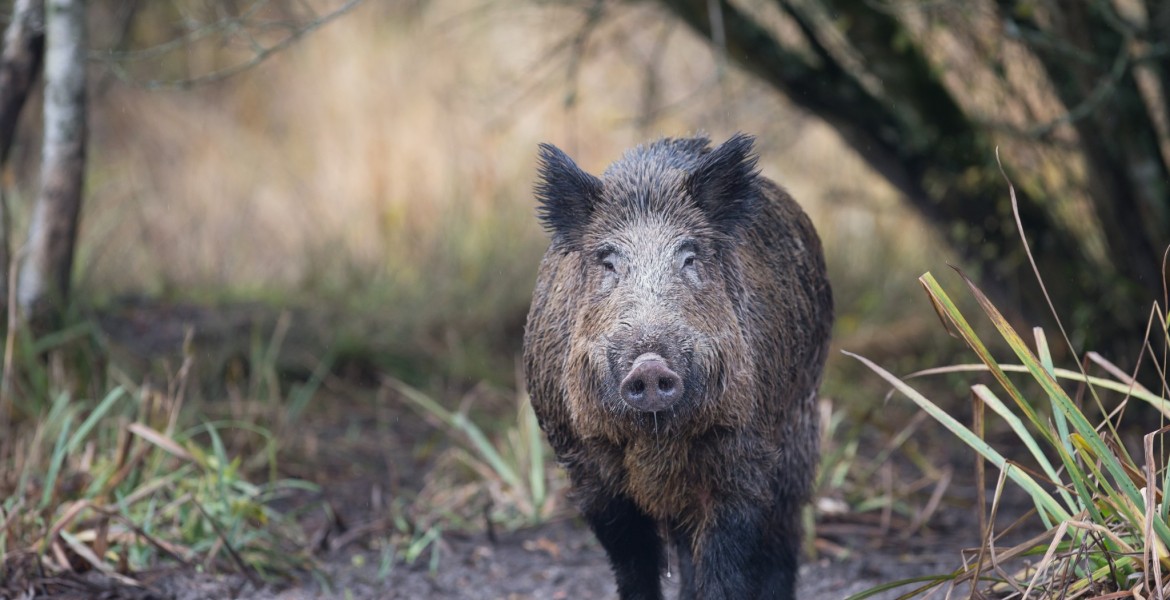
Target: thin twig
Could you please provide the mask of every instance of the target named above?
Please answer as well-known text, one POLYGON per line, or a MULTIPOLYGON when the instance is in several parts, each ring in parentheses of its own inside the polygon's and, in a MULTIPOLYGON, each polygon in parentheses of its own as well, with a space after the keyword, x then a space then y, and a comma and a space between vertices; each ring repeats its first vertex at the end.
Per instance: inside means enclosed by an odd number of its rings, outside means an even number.
POLYGON ((107 51, 94 51, 90 53, 90 60, 98 61, 106 63, 115 62, 123 63, 144 61, 156 59, 235 26, 257 12, 262 6, 267 4, 269 0, 262 0, 252 4, 241 15, 222 19, 194 28, 189 29, 184 34, 160 44, 137 50, 107 51))
MULTIPOLYGON (((256 66, 289 47, 301 39, 354 9, 358 5, 364 0, 348 0, 344 5, 293 31, 285 38, 271 46, 257 48, 250 60, 194 77, 174 80, 158 80, 136 81, 114 60, 106 61, 112 72, 120 79, 130 84, 144 87, 153 90, 182 90, 223 81, 256 66)), ((227 20, 225 26, 223 21, 196 30, 200 32, 207 28, 215 28, 220 31, 224 28, 239 28, 241 21, 236 18, 227 20)), ((161 51, 160 47, 155 47, 152 52, 161 51)), ((132 53, 128 55, 136 59, 132 53)))
POLYGON ((1018 200, 1014 187, 1003 166, 999 154, 999 150, 997 146, 995 152, 997 164, 1001 174, 1008 186, 1013 214, 1021 242, 1037 282, 1065 343, 1086 381, 1089 391, 1099 407, 1103 406, 1094 386, 1090 384, 1088 375, 1083 366, 1081 357, 1072 342, 1055 307, 1034 257, 1021 219, 1018 200))
POLYGON ((198 500, 191 498, 190 500, 207 520, 211 524, 223 546, 226 549, 233 561, 253 585, 258 588, 262 586, 262 583, 257 576, 249 566, 237 552, 228 540, 226 535, 219 523, 209 514, 198 500))
POLYGON ((1070 124, 1085 118, 1103 105, 1113 92, 1121 81, 1131 64, 1131 58, 1129 54, 1129 39, 1120 45, 1118 53, 1115 57, 1109 72, 1079 104, 1069 110, 1063 115, 1043 124, 1034 127, 1028 130, 1027 135, 1036 138, 1044 138, 1048 136, 1059 126, 1065 124, 1070 124))
POLYGON ((16 297, 18 266, 23 259, 25 251, 23 246, 16 254, 10 258, 7 275, 8 279, 7 300, 7 329, 5 339, 4 358, 2 378, 0 382, 0 432, 9 433, 9 415, 13 401, 11 397, 12 393, 13 362, 14 358, 16 333, 20 325, 18 307, 16 297))

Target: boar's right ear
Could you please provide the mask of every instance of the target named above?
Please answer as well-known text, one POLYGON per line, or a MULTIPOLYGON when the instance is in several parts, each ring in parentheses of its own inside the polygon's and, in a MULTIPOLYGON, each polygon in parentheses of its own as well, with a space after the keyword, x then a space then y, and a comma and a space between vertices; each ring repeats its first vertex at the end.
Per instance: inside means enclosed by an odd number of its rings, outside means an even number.
POLYGON ((754 137, 740 133, 702 156, 687 181, 688 188, 699 207, 708 217, 714 225, 726 233, 730 233, 754 217, 759 207, 757 157, 753 152, 754 137))
POLYGON ((539 180, 534 191, 540 204, 537 210, 538 216, 545 228, 553 234, 554 238, 573 243, 588 222, 602 192, 602 181, 580 169, 570 157, 551 144, 540 144, 539 165, 538 170, 539 180))

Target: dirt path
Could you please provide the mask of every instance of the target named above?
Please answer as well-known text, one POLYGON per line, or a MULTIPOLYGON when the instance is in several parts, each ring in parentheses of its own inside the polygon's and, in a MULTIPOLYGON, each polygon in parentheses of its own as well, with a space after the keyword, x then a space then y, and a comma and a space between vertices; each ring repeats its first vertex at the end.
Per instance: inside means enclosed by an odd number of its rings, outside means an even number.
MULTIPOLYGON (((315 581, 285 589, 254 589, 239 577, 218 578, 194 574, 173 574, 158 585, 160 591, 179 600, 208 600, 233 597, 266 600, 299 600, 340 598, 358 600, 387 599, 616 599, 615 587, 603 552, 587 532, 565 522, 501 537, 495 545, 484 538, 444 540, 439 566, 432 574, 422 559, 416 566, 397 565, 387 574, 381 574, 378 553, 354 553, 333 558, 325 567, 331 582, 327 587, 315 581)), ((822 560, 802 566, 798 599, 839 600, 882 583, 904 578, 941 573, 955 566, 957 559, 954 545, 936 539, 917 548, 858 550, 848 560, 822 560)), ((677 595, 677 579, 665 579, 668 599, 677 595)), ((912 587, 880 594, 874 598, 892 600, 912 587)))

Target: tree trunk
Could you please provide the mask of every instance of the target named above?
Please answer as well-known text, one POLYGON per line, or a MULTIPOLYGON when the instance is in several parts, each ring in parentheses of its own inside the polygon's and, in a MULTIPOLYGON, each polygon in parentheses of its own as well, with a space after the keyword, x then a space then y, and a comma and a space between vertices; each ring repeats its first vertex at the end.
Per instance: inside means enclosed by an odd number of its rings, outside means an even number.
MULTIPOLYGON (((871 88, 832 51, 807 3, 777 0, 776 4, 802 31, 804 45, 784 42, 733 3, 719 0, 727 55, 800 107, 826 120, 871 167, 894 185, 916 209, 937 226, 972 269, 1003 311, 1026 315, 1029 321, 1045 320, 1048 304, 1031 277, 1017 229, 1012 221, 1008 189, 996 163, 993 133, 967 115, 926 56, 903 24, 876 3, 860 0, 820 0, 838 34, 855 50, 862 72, 884 84, 879 92, 871 88)), ((1073 339, 1116 356, 1136 354, 1153 290, 1148 267, 1137 278, 1131 265, 1113 265, 1114 272, 1101 272, 1075 234, 1057 222, 1041 189, 1037 197, 1017 188, 1021 221, 1049 290, 1063 316, 1076 312, 1073 339)), ((713 38, 707 0, 659 0, 704 38, 713 38)), ((1130 255, 1129 260, 1156 264, 1160 256, 1130 255)), ((1004 158, 1010 173, 1011 158, 1004 158)))
POLYGON ((17 0, 14 5, 12 19, 4 34, 3 49, 0 59, 0 165, 6 163, 11 147, 20 113, 36 78, 44 54, 44 0, 17 0))
POLYGON ((40 190, 29 227, 27 250, 18 281, 17 300, 26 321, 37 331, 44 331, 58 324, 68 301, 74 251, 84 180, 86 134, 86 34, 85 5, 84 0, 48 0, 46 10, 46 35, 44 137, 40 190))
MULTIPOLYGON (((1078 133, 1090 176, 1089 194, 1114 268, 1151 298, 1159 298, 1164 275, 1160 266, 1161 254, 1170 238, 1170 181, 1155 125, 1139 91, 1132 64, 1112 76, 1109 60, 1133 55, 1125 46, 1130 43, 1119 29, 1109 22, 1111 9, 1102 4, 1070 4, 1044 29, 1033 19, 1016 14, 1011 3, 1001 0, 1000 7, 1016 26, 1052 82, 1058 96, 1070 108, 1087 103, 1091 110, 1071 123, 1078 133), (1069 53, 1076 51, 1082 56, 1099 57, 1096 62, 1070 60, 1069 53), (1107 91, 1091 102, 1096 89, 1107 79, 1112 79, 1107 91), (1057 46, 1050 40, 1062 40, 1065 45, 1057 46)), ((1152 67, 1165 66, 1165 59, 1150 61, 1152 67)))
MULTIPOLYGON (((44 52, 44 0, 17 0, 14 5, 12 19, 4 34, 3 49, 0 55, 0 170, 6 165, 13 142, 20 114, 32 88, 41 65, 44 52)), ((8 297, 8 273, 11 266, 11 225, 9 205, 6 198, 0 197, 0 290, 0 306, 6 306, 8 297)))

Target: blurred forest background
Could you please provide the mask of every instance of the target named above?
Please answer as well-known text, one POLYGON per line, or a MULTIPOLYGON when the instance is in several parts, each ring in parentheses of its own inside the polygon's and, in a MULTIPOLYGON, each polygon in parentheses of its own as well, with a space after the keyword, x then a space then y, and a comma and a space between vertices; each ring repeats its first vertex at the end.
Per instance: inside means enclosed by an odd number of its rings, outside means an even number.
MULTIPOLYGON (((535 219, 532 191, 537 143, 553 142, 595 174, 633 144, 704 131, 717 142, 740 130, 756 136, 762 172, 788 189, 810 215, 824 241, 837 305, 834 345, 874 358, 897 373, 939 364, 958 353, 915 278, 953 263, 973 275, 1014 323, 1052 325, 1049 309, 1024 255, 1007 182, 1014 182, 1020 221, 1076 350, 1097 349, 1128 371, 1134 366, 1154 300, 1163 300, 1170 221, 1170 2, 1162 0, 650 0, 140 1, 93 0, 85 4, 88 137, 80 227, 71 271, 72 291, 53 332, 10 333, 0 412, 16 436, 0 429, 0 457, 27 466, 14 441, 34 430, 59 394, 99 398, 114 381, 132 392, 145 373, 171 383, 184 357, 193 358, 207 412, 245 380, 273 376, 243 398, 333 376, 369 390, 390 375, 431 391, 449 408, 483 385, 506 390, 518 385, 516 361, 536 268, 548 240, 535 219), (40 358, 81 344, 86 359, 40 358)), ((35 76, 19 120, 5 126, 2 184, 8 247, 19 263, 41 189, 43 90, 35 76)), ((864 422, 882 408, 880 391, 859 387, 859 366, 832 354, 823 394, 864 422)), ((0 2, 12 52, 11 32, 33 1, 0 2)), ((497 399, 485 405, 493 422, 511 423, 514 405, 497 399)), ((230 414, 265 425, 263 413, 233 406, 230 414)), ((337 383, 324 392, 331 403, 357 391, 337 383)), ((41 427, 34 439, 51 441, 54 429, 41 427)), ((289 422, 273 417, 277 440, 289 422)))
MULTIPOLYGON (((250 300, 326 311, 338 344, 375 357, 508 384, 539 257, 548 241, 535 219, 532 186, 536 143, 548 141, 565 147, 586 168, 598 173, 627 147, 659 137, 706 132, 718 141, 739 130, 758 135, 764 172, 790 189, 812 215, 828 245, 845 336, 923 312, 923 301, 907 307, 917 273, 938 262, 940 244, 921 218, 826 124, 798 109, 768 85, 736 68, 658 4, 366 2, 261 64, 223 81, 192 86, 185 82, 252 59, 246 36, 266 34, 259 25, 217 13, 219 3, 93 3, 90 13, 93 40, 91 58, 91 143, 74 283, 81 303, 99 307, 131 296, 210 302, 250 300), (199 37, 165 52, 148 50, 184 38, 194 23, 210 23, 199 37)), ((6 175, 8 197, 19 237, 35 197, 40 150, 38 101, 26 109, 6 175)))
MULTIPOLYGON (((1162 292, 1161 254, 1170 230, 1165 30, 1170 13, 1158 2, 1095 0, 1066 6, 1045 2, 644 2, 457 2, 437 1, 359 3, 90 2, 90 146, 81 232, 73 278, 80 297, 91 307, 131 295, 159 298, 252 299, 319 307, 360 320, 352 332, 376 350, 452 363, 472 378, 511 372, 496 359, 514 352, 544 236, 532 217, 533 147, 542 140, 559 144, 595 173, 633 143, 702 131, 718 139, 740 130, 759 136, 763 170, 802 200, 826 240, 841 313, 838 341, 873 327, 908 326, 900 317, 923 314, 911 301, 914 276, 953 255, 1017 316, 1043 320, 1048 312, 1023 260, 996 148, 1019 192, 1021 217, 1077 344, 1128 355, 1145 326, 1147 302, 1162 292)), ((32 99, 15 132, 4 180, 17 248, 31 213, 40 158, 39 98, 32 99)))

